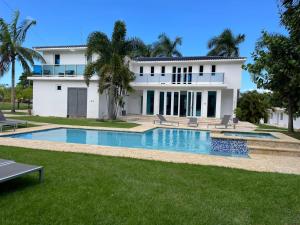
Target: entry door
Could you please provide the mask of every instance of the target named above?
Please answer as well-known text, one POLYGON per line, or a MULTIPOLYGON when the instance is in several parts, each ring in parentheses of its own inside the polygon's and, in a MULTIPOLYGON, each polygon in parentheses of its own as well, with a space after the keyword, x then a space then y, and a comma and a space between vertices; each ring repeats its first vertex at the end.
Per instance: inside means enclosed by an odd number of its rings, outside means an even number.
POLYGON ((68 88, 68 105, 67 110, 69 118, 70 117, 86 117, 87 115, 87 89, 85 88, 68 88))

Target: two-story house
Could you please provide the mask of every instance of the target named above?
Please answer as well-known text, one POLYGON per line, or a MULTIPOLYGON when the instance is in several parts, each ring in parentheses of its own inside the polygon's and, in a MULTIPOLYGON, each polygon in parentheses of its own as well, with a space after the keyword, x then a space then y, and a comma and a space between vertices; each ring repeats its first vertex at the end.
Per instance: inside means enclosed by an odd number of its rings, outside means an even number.
MULTIPOLYGON (((226 114, 233 115, 236 107, 238 94, 241 84, 242 65, 246 59, 242 57, 197 56, 193 57, 141 57, 130 60, 130 69, 135 75, 135 81, 131 84, 135 91, 126 96, 124 109, 127 114, 133 114, 152 115, 159 114, 184 117, 212 117, 219 118, 226 114)), ((86 46, 82 45, 74 46, 55 46, 35 47, 34 49, 42 53, 46 61, 45 65, 35 65, 34 70, 34 75, 30 78, 33 82, 33 114, 43 116, 73 117, 104 118, 107 114, 107 96, 98 92, 97 75, 93 76, 89 86, 86 85, 83 76, 85 65, 96 57, 87 58, 85 54, 86 46)))

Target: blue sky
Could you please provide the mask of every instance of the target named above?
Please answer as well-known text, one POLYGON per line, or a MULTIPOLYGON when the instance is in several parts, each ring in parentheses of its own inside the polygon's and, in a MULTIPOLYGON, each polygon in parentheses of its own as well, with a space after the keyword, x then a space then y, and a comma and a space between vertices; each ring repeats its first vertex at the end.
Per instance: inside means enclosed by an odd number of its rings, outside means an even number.
MULTIPOLYGON (((272 32, 284 32, 284 30, 279 24, 279 18, 277 4, 277 0, 253 0, 249 1, 233 0, 216 0, 212 1, 200 0, 153 0, 149 1, 135 0, 78 0, 74 1, 60 0, 43 1, 39 0, 30 0, 26 1, 18 0, 0 0, 0 16, 9 21, 14 9, 20 10, 22 18, 32 18, 37 20, 37 25, 28 33, 25 46, 30 47, 44 45, 84 44, 89 33, 93 31, 102 31, 110 35, 115 21, 120 19, 126 22, 129 37, 135 36, 141 38, 148 43, 155 41, 160 33, 165 32, 171 37, 179 36, 183 38, 183 43, 180 49, 183 54, 187 56, 198 55, 205 55, 207 52, 207 41, 212 37, 219 34, 225 28, 230 28, 235 34, 243 32, 246 36, 246 41, 240 45, 241 56, 247 57, 249 62, 255 43, 260 36, 262 30, 266 30, 272 32)), ((249 74, 243 71, 242 86, 242 91, 254 89, 255 85, 251 81, 249 74)), ((0 79, 0 84, 10 84, 10 75, 8 73, 0 79)), ((18 66, 17 71, 18 76, 22 71, 18 66)))

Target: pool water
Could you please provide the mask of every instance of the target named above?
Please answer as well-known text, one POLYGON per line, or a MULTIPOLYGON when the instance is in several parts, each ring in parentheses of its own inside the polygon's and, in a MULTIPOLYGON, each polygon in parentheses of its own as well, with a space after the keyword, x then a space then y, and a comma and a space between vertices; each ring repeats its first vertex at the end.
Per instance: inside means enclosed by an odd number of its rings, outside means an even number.
POLYGON ((189 152, 196 153, 210 154, 211 146, 210 133, 206 131, 202 131, 178 129, 174 129, 158 128, 141 133, 133 132, 125 132, 83 129, 63 128, 54 129, 11 135, 9 137, 15 138, 50 141, 68 143, 75 143, 97 145, 122 147, 152 149, 171 151, 189 152))
POLYGON ((242 137, 259 138, 273 139, 277 139, 276 137, 271 134, 267 133, 259 133, 243 132, 223 132, 225 136, 231 136, 242 137))

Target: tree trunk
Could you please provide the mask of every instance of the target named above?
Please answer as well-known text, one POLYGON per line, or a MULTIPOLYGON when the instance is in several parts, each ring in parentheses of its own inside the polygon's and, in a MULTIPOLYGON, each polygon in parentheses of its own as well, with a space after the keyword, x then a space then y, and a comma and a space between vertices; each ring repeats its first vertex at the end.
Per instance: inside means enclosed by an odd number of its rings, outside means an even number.
POLYGON ((292 105, 292 101, 290 97, 289 96, 288 103, 288 131, 290 132, 294 132, 293 123, 293 118, 292 105))
POLYGON ((112 120, 116 119, 114 105, 114 88, 112 87, 110 87, 108 91, 108 117, 111 121, 112 120))
POLYGON ((15 101, 16 97, 15 90, 15 60, 13 57, 12 62, 12 75, 11 80, 12 78, 11 82, 12 80, 11 87, 11 112, 14 113, 15 113, 15 101))

